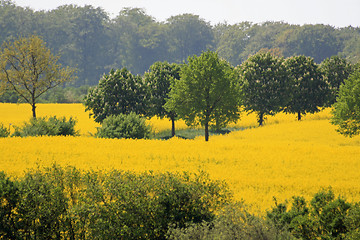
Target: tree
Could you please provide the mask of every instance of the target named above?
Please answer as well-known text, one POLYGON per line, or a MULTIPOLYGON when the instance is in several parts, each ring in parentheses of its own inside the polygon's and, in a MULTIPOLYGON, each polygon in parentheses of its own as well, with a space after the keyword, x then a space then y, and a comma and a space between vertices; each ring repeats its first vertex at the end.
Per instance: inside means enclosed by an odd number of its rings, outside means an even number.
POLYGON ((192 55, 200 55, 204 51, 212 46, 214 38, 213 32, 210 23, 206 22, 197 15, 189 14, 183 14, 181 15, 173 16, 167 19, 168 33, 169 51, 172 58, 171 60, 175 62, 181 62, 185 60, 192 55))
POLYGON ((109 74, 102 77, 96 87, 89 89, 88 95, 84 98, 85 110, 87 111, 91 111, 90 116, 94 117, 95 121, 100 123, 107 117, 111 115, 126 114, 133 112, 137 114, 145 114, 145 107, 146 105, 145 100, 146 90, 141 77, 133 74, 125 68, 118 70, 111 70, 109 74))
POLYGON ((242 84, 243 102, 245 110, 255 112, 257 113, 259 126, 262 126, 266 115, 273 115, 281 110, 288 99, 288 74, 283 58, 279 58, 274 56, 269 53, 259 53, 249 57, 239 68, 242 79, 242 84))
POLYGON ((328 103, 326 103, 330 106, 335 103, 336 99, 340 86, 345 81, 343 80, 348 79, 349 75, 353 72, 353 66, 345 59, 338 56, 333 56, 331 57, 326 59, 322 62, 320 66, 323 74, 324 79, 328 85, 329 89, 329 96, 328 103))
POLYGON ((339 126, 337 130, 340 134, 351 137, 360 134, 360 72, 359 70, 354 73, 340 86, 339 93, 332 112, 332 124, 339 126))
POLYGON ((333 27, 326 25, 318 24, 316 25, 305 25, 301 27, 296 29, 287 40, 286 45, 291 48, 286 50, 289 54, 292 52, 291 56, 292 55, 302 55, 309 56, 313 57, 316 63, 321 63, 325 59, 334 55, 337 55, 340 50, 340 45, 336 37, 335 29, 333 27))
POLYGON ((39 97, 47 91, 61 84, 74 79, 75 70, 68 67, 64 68, 57 62, 60 57, 52 55, 49 49, 45 47, 45 42, 37 36, 31 36, 27 38, 21 37, 13 42, 5 42, 2 50, 0 53, 0 80, 3 81, 5 85, 13 90, 28 103, 32 106, 32 113, 34 118, 36 118, 36 104, 39 97))
POLYGON ((111 22, 111 33, 113 45, 112 46, 113 58, 114 56, 113 65, 114 67, 125 66, 136 74, 143 74, 155 61, 165 60, 168 55, 167 52, 168 46, 167 48, 165 24, 156 22, 154 18, 146 14, 146 13, 143 9, 135 8, 124 8, 115 19, 111 22))
POLYGON ((284 111, 290 113, 297 113, 298 117, 298 120, 301 120, 301 115, 305 115, 307 113, 314 113, 320 111, 319 107, 321 107, 325 105, 328 94, 328 90, 326 82, 323 80, 321 72, 318 66, 311 57, 299 56, 295 56, 289 58, 285 60, 285 64, 288 69, 290 78, 290 98, 286 105, 284 111))
POLYGON ((180 79, 180 66, 174 63, 170 64, 167 62, 155 62, 150 68, 150 70, 144 74, 144 83, 148 86, 149 90, 149 103, 148 108, 150 112, 148 114, 151 116, 157 116, 161 118, 165 117, 169 118, 172 122, 172 136, 175 136, 175 121, 177 116, 176 112, 172 111, 167 111, 164 107, 166 100, 169 96, 170 88, 174 81, 180 79))
POLYGON ((176 80, 170 92, 170 98, 164 107, 169 111, 174 110, 180 117, 184 119, 187 125, 200 125, 205 127, 205 141, 209 141, 209 127, 216 129, 220 129, 225 126, 231 121, 235 121, 239 119, 239 109, 240 101, 239 97, 238 78, 230 64, 224 60, 219 58, 217 53, 208 51, 198 56, 188 57, 188 63, 183 65, 180 72, 180 80, 176 80))

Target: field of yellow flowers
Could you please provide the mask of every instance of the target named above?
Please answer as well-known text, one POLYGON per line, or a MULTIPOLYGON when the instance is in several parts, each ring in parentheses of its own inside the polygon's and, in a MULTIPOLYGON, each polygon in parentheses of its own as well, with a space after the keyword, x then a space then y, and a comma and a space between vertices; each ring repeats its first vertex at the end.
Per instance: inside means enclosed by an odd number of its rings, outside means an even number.
MULTIPOLYGON (((211 136, 209 142, 205 142, 202 137, 190 140, 175 138, 168 140, 150 140, 98 139, 90 136, 98 125, 91 120, 81 104, 38 104, 38 116, 72 116, 78 118, 78 128, 82 135, 78 137, 50 137, 0 138, 0 170, 14 176, 21 176, 27 168, 46 167, 55 163, 65 166, 70 165, 82 169, 120 169, 141 172, 150 170, 179 172, 186 171, 194 172, 205 170, 211 178, 225 180, 234 194, 235 199, 245 201, 254 212, 263 212, 274 205, 273 196, 279 203, 296 195, 301 195, 309 199, 322 188, 332 187, 335 193, 343 196, 350 201, 360 201, 360 137, 346 138, 337 133, 334 126, 329 123, 330 110, 326 109, 318 114, 308 115, 301 121, 297 121, 295 115, 280 114, 268 118, 265 126, 258 128, 253 114, 243 116, 237 126, 248 128, 242 131, 235 131, 225 135, 211 136)), ((30 118, 31 114, 30 106, 23 104, 0 104, 0 122, 7 126, 18 125, 30 118)), ((169 129, 171 125, 168 120, 150 119, 155 131, 169 129)), ((177 128, 186 128, 183 122, 178 121, 177 128)))

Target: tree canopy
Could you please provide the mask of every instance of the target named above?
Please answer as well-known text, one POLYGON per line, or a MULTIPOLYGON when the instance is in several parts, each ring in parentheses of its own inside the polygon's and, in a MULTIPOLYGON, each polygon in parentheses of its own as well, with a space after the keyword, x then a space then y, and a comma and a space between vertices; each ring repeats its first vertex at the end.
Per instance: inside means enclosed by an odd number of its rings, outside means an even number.
POLYGON ((32 106, 32 113, 34 118, 36 118, 36 107, 37 99, 48 90, 73 79, 75 70, 68 68, 63 68, 58 62, 59 57, 52 54, 43 41, 43 40, 36 36, 32 36, 28 38, 21 37, 13 42, 9 41, 3 44, 2 50, 0 52, 0 81, 2 81, 2 85, 13 90, 28 103, 32 106))
POLYGON ((157 116, 161 118, 166 117, 172 120, 172 136, 175 136, 175 122, 177 115, 174 111, 167 111, 164 107, 166 101, 169 97, 170 88, 174 83, 174 81, 180 79, 180 65, 174 63, 170 64, 167 62, 156 62, 150 67, 149 71, 144 74, 144 83, 148 89, 148 99, 147 103, 148 103, 147 109, 148 109, 147 115, 152 116, 157 116))
POLYGON ((125 8, 112 18, 103 9, 90 6, 64 5, 50 11, 35 11, 29 8, 23 8, 8 0, 0 0, 0 44, 13 38, 35 34, 41 36, 55 55, 61 55, 59 62, 64 65, 78 68, 78 79, 71 84, 75 86, 88 85, 97 85, 99 80, 104 73, 108 73, 112 69, 120 69, 125 67, 135 74, 143 74, 154 62, 163 61, 182 63, 188 56, 199 55, 208 49, 218 52, 219 56, 227 60, 234 66, 242 64, 247 58, 263 49, 277 49, 285 58, 297 55, 303 55, 314 58, 315 62, 319 63, 334 55, 341 55, 354 64, 360 60, 359 27, 337 28, 321 24, 300 26, 281 22, 268 22, 260 23, 242 22, 231 24, 224 23, 212 25, 199 16, 192 14, 184 14, 173 16, 161 22, 148 15, 144 9, 134 8, 125 8))
POLYGON ((239 68, 242 79, 242 87, 243 103, 246 111, 257 112, 259 126, 262 126, 265 119, 266 115, 274 115, 282 109, 289 99, 289 74, 284 62, 283 58, 276 57, 268 53, 258 53, 248 58, 239 68))
POLYGON ((289 73, 290 78, 289 83, 290 96, 285 106, 285 112, 292 113, 296 113, 298 116, 298 120, 301 120, 301 116, 307 113, 312 113, 320 111, 320 107, 325 106, 328 95, 328 86, 323 79, 322 74, 319 67, 312 58, 301 55, 291 57, 285 60, 285 64, 289 73))
POLYGON ((351 137, 360 134, 360 71, 356 71, 340 86, 339 95, 334 105, 332 123, 338 127, 337 131, 341 134, 351 137))
POLYGON ((169 111, 174 111, 178 114, 180 118, 184 119, 187 125, 193 126, 200 125, 205 127, 205 140, 209 141, 209 128, 220 129, 226 126, 229 122, 238 120, 240 116, 239 113, 240 98, 238 77, 235 72, 233 67, 225 60, 220 58, 216 52, 207 51, 198 56, 188 57, 188 63, 183 65, 180 72, 180 80, 176 80, 170 92, 170 98, 164 107, 169 111))
POLYGON ((129 114, 133 112, 137 114, 145 114, 146 98, 146 90, 141 77, 137 75, 133 75, 130 71, 125 68, 117 70, 111 70, 109 74, 103 76, 100 80, 98 85, 90 89, 84 100, 85 108, 86 111, 90 111, 90 116, 94 117, 95 121, 100 123, 108 116, 120 114, 129 114))

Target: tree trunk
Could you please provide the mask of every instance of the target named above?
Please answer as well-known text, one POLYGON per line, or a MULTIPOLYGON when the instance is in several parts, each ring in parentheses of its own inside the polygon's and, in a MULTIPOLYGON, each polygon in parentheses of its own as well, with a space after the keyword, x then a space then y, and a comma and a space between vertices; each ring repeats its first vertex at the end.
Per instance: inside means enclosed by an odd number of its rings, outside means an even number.
POLYGON ((33 103, 31 104, 32 108, 33 118, 36 118, 36 113, 35 109, 36 109, 35 103, 33 103))
POLYGON ((204 126, 205 126, 205 141, 208 141, 209 139, 209 131, 208 126, 209 128, 208 123, 207 121, 204 126))
POLYGON ((175 135, 175 120, 172 116, 171 120, 172 122, 172 127, 171 136, 174 137, 175 135))
POLYGON ((263 120, 264 114, 261 112, 259 112, 258 115, 258 120, 259 126, 262 126, 263 124, 264 118, 263 120))
POLYGON ((302 120, 301 119, 301 113, 302 112, 298 111, 298 121, 302 120))

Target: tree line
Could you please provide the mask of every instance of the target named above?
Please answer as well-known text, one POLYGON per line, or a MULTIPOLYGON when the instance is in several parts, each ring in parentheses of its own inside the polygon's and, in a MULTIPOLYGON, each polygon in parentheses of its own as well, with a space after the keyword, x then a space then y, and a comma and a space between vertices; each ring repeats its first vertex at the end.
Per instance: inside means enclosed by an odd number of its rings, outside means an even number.
POLYGON ((113 115, 136 113, 148 117, 156 116, 161 117, 166 117, 172 120, 172 136, 175 136, 175 120, 181 118, 190 126, 202 125, 205 130, 205 140, 209 141, 209 128, 219 130, 227 126, 231 122, 239 121, 241 109, 257 113, 259 126, 263 125, 266 117, 282 111, 296 114, 299 121, 304 114, 317 112, 324 107, 328 107, 334 104, 340 88, 346 79, 355 72, 359 71, 359 65, 350 64, 346 59, 334 56, 325 60, 320 64, 316 63, 313 58, 302 55, 287 58, 279 57, 270 52, 260 52, 251 56, 239 66, 234 67, 215 52, 207 51, 198 56, 196 55, 188 58, 186 63, 180 64, 164 62, 155 62, 143 76, 133 74, 125 68, 114 70, 101 78, 98 85, 90 89, 84 103, 87 111, 94 117, 95 121, 101 123, 107 118, 113 115))
POLYGON ((36 11, 18 6, 10 0, 0 0, 0 43, 22 36, 36 35, 40 36, 55 55, 61 55, 60 61, 62 65, 78 68, 77 79, 71 83, 73 86, 96 85, 100 77, 112 69, 120 69, 125 67, 135 74, 143 74, 154 62, 163 61, 181 63, 191 55, 199 55, 207 49, 218 52, 219 56, 227 60, 231 65, 236 66, 247 60, 249 56, 266 49, 286 58, 295 55, 302 55, 312 57, 317 64, 334 55, 339 55, 354 63, 359 61, 360 51, 360 27, 353 27, 337 28, 326 25, 293 25, 282 22, 268 22, 260 23, 242 22, 235 24, 221 23, 213 25, 196 15, 188 14, 173 16, 161 23, 146 13, 144 9, 134 8, 123 8, 115 18, 110 18, 109 14, 102 9, 87 5, 83 7, 72 5, 65 5, 50 11, 36 11))
MULTIPOLYGON (((240 109, 257 113, 259 126, 262 126, 267 116, 283 111, 289 113, 296 113, 299 121, 305 113, 313 113, 338 101, 335 107, 340 106, 341 120, 345 119, 348 124, 348 116, 356 116, 358 103, 357 92, 352 90, 357 87, 357 75, 360 65, 349 63, 346 59, 336 56, 326 59, 320 64, 315 63, 313 58, 302 55, 285 58, 277 56, 272 50, 261 51, 251 56, 240 65, 234 67, 216 52, 208 50, 200 55, 189 57, 182 64, 163 62, 155 62, 143 76, 133 74, 125 68, 110 71, 108 75, 104 74, 97 86, 90 88, 84 100, 85 110, 90 112, 96 122, 104 123, 106 132, 114 133, 114 129, 129 129, 125 126, 142 126, 144 122, 136 116, 131 117, 123 115, 137 114, 148 117, 166 117, 172 120, 172 136, 175 136, 175 120, 182 118, 188 126, 202 125, 205 130, 205 140, 209 141, 209 128, 220 130, 232 122, 238 121, 240 117, 240 109), (348 93, 343 93, 345 83, 350 86, 348 93), (345 79, 353 79, 351 83, 345 79), (115 115, 117 118, 107 119, 115 115), (140 123, 134 125, 134 121, 140 123)), ((0 95, 10 89, 32 106, 33 119, 36 119, 36 105, 41 95, 61 84, 74 79, 75 69, 65 68, 58 63, 58 56, 54 56, 39 37, 34 36, 27 38, 20 38, 14 42, 6 42, 0 53, 0 95)), ((358 121, 355 119, 350 136, 357 134, 358 121)), ((149 130, 141 127, 141 135, 146 136, 149 130)))

